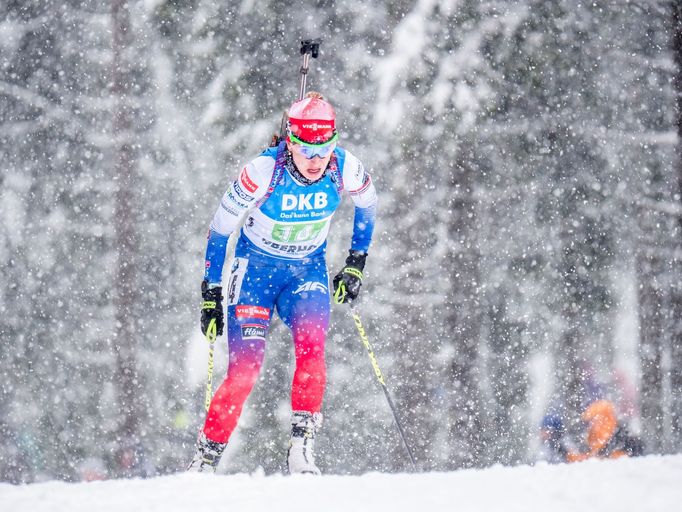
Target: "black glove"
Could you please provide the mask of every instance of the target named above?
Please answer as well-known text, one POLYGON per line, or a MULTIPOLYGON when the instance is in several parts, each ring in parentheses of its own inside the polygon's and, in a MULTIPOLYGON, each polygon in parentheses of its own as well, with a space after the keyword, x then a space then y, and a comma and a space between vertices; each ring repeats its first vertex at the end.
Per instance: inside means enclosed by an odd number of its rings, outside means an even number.
POLYGON ((367 254, 357 251, 350 250, 346 260, 346 264, 340 272, 333 278, 334 299, 335 303, 340 304, 349 302, 355 300, 359 294, 362 283, 363 275, 363 271, 367 254))
POLYGON ((203 334, 215 337, 222 335, 224 326, 224 319, 222 303, 222 287, 220 286, 209 288, 207 280, 203 280, 201 287, 203 301, 201 311, 201 329, 203 334))

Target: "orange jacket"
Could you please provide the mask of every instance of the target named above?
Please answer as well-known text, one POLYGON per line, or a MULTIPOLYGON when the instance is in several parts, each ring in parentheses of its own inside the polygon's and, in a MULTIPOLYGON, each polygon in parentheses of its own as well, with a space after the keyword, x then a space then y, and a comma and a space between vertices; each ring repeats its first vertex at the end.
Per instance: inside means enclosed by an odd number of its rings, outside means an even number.
POLYGON ((616 447, 610 448, 609 443, 613 438, 618 428, 618 423, 615 406, 609 400, 599 400, 594 402, 586 409, 582 415, 582 420, 588 423, 587 436, 588 452, 569 452, 567 455, 567 462, 575 462, 584 460, 595 457, 602 458, 617 458, 628 455, 625 451, 616 447))

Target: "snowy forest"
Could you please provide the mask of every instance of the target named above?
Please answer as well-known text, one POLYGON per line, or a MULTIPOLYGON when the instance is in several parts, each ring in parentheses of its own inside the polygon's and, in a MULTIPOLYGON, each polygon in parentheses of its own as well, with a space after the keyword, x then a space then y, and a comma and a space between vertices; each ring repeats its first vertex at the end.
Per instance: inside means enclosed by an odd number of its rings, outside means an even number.
MULTIPOLYGON (((644 441, 646 454, 682 452, 682 3, 677 0, 331 0, 282 2, 271 0, 2 0, 0 14, 0 481, 80 480, 90 470, 110 478, 166 474, 185 470, 204 419, 207 344, 198 327, 207 228, 224 191, 242 166, 267 147, 285 109, 299 96, 300 40, 321 37, 320 57, 311 60, 307 88, 322 92, 336 107, 341 143, 370 168, 379 196, 377 225, 358 308, 419 468, 433 471, 534 463, 538 454, 538 425, 547 410, 559 411, 571 434, 578 436, 582 407, 597 395, 614 400, 621 417, 644 441)), ((320 468, 329 475, 408 471, 410 465, 390 411, 347 307, 334 305, 327 343, 328 381, 317 448, 320 468)), ((284 471, 294 347, 286 327, 276 320, 267 341, 265 365, 221 466, 222 472, 284 471)), ((327 254, 330 272, 339 271, 349 248, 353 209, 347 198, 332 227, 327 254)), ((217 349, 214 386, 226 371, 225 337, 217 349)))

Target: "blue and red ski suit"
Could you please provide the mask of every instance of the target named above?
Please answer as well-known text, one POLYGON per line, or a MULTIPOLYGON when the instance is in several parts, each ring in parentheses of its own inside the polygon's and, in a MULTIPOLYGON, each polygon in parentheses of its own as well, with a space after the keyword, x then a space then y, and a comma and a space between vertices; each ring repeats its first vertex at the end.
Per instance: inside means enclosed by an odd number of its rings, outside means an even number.
POLYGON ((204 424, 204 434, 212 441, 226 443, 235 428, 244 404, 258 376, 263 360, 266 336, 274 310, 293 333, 296 364, 291 393, 292 411, 320 412, 326 380, 324 352, 330 309, 329 278, 325 258, 326 241, 332 217, 340 202, 343 190, 347 191, 356 206, 351 250, 367 253, 371 240, 375 220, 377 197, 372 180, 360 161, 349 152, 337 147, 322 178, 308 185, 296 180, 284 141, 277 147, 269 148, 244 167, 225 193, 210 226, 206 257, 205 279, 214 286, 221 283, 228 239, 246 215, 236 246, 235 255, 225 289, 227 304, 227 329, 229 356, 227 376, 214 395, 204 424))

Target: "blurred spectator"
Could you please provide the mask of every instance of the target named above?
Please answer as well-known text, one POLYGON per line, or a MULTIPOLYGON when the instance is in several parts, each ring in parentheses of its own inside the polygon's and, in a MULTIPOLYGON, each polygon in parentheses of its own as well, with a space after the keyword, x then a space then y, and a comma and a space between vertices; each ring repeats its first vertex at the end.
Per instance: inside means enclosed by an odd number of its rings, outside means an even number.
POLYGON ((107 476, 106 468, 104 463, 100 458, 94 457, 83 460, 78 467, 78 475, 82 481, 92 481, 105 480, 107 476))
POLYGON ((540 437, 542 444, 539 459, 552 464, 566 462, 568 450, 565 443, 565 430, 562 418, 558 413, 549 413, 543 417, 540 426, 540 437))
POLYGON ((582 388, 581 407, 585 408, 595 401, 605 398, 608 392, 608 388, 599 377, 596 369, 590 362, 586 361, 579 362, 582 388))
POLYGON ((136 440, 126 439, 120 445, 116 453, 116 472, 117 476, 125 478, 147 478, 155 475, 156 471, 154 465, 146 456, 144 448, 141 442, 136 440))
POLYGON ((616 458, 624 456, 638 456, 643 454, 643 444, 640 439, 630 434, 626 426, 618 421, 615 405, 607 400, 601 399, 593 402, 586 408, 581 417, 586 426, 584 451, 568 451, 567 456, 568 462, 582 461, 591 458, 616 458))

